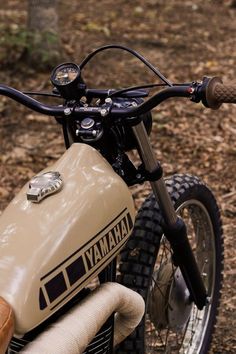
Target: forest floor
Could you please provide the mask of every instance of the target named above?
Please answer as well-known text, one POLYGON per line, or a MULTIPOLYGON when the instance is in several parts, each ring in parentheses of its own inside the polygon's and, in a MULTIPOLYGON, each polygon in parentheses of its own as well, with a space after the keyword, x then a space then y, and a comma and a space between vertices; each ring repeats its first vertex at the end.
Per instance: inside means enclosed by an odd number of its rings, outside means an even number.
MULTIPOLYGON (((184 1, 178 0, 139 0, 131 1, 119 0, 115 1, 103 0, 70 1, 60 0, 59 19, 61 38, 64 53, 63 58, 79 63, 90 51, 101 45, 113 43, 124 44, 138 51, 160 69, 173 83, 201 80, 203 76, 220 76, 226 84, 236 80, 236 9, 229 6, 231 1, 209 0, 184 1)), ((213 111, 183 99, 168 101, 153 111, 153 130, 150 138, 156 150, 156 154, 164 169, 165 175, 176 173, 192 173, 204 179, 214 192, 222 212, 225 246, 225 259, 224 282, 220 311, 212 346, 211 353, 236 353, 236 272, 236 252, 234 244, 236 233, 236 108, 231 105, 223 105, 219 111, 213 111)), ((39 115, 24 108, 6 98, 0 97, 0 213, 28 179, 47 165, 51 164, 63 153, 64 149, 60 128, 52 118, 39 115)), ((124 87, 135 84, 156 82, 154 75, 146 70, 136 59, 117 51, 109 52, 100 56, 85 71, 84 78, 90 87, 124 87)), ((46 90, 50 89, 49 73, 37 72, 37 68, 27 68, 17 60, 19 47, 7 53, 8 64, 0 69, 0 82, 21 89, 35 89, 46 90)), ((2 5, 0 11, 0 30, 3 37, 6 30, 19 32, 26 22, 26 1, 12 0, 2 5)), ((138 206, 149 191, 147 187, 141 186, 134 189, 134 195, 138 206)), ((0 48, 0 54, 4 53, 4 47, 0 48)))

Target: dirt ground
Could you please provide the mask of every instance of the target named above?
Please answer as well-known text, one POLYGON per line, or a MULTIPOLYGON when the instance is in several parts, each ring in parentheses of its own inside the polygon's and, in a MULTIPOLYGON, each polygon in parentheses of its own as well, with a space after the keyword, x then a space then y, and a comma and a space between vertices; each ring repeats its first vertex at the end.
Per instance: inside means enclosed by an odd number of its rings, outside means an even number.
MULTIPOLYGON (((180 1, 148 0, 116 1, 102 0, 70 1, 60 0, 59 21, 64 54, 69 60, 79 63, 90 51, 101 45, 115 43, 127 45, 138 51, 160 69, 173 83, 201 80, 203 76, 220 76, 225 83, 236 82, 236 9, 230 6, 230 1, 211 0, 180 1)), ((236 279, 236 252, 234 247, 236 228, 236 108, 231 105, 223 105, 219 111, 212 111, 201 106, 182 99, 169 101, 157 108, 153 113, 154 127, 151 137, 158 158, 161 162, 166 176, 176 172, 196 174, 205 180, 215 193, 222 212, 225 242, 225 260, 224 283, 221 306, 211 352, 217 354, 236 353, 236 291, 234 287, 236 279)), ((59 157, 64 150, 60 128, 53 119, 31 112, 6 98, 0 97, 0 213, 21 187, 30 177, 59 157)), ((121 87, 143 83, 157 82, 156 78, 134 59, 127 55, 116 51, 99 57, 89 67, 83 75, 90 87, 121 87)), ((21 89, 50 89, 49 74, 37 72, 37 68, 26 68, 9 55, 9 66, 0 69, 0 82, 21 89)), ((12 0, 0 7, 0 30, 9 23, 16 28, 26 23, 26 1, 12 0)), ((134 190, 137 206, 141 203, 148 190, 141 186, 134 190)))

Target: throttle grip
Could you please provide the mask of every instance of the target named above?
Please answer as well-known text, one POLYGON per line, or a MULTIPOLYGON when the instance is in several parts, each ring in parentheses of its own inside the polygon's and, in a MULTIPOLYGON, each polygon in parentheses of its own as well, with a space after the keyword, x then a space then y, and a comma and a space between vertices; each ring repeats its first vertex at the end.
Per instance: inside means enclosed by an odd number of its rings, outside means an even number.
POLYGON ((214 77, 210 79, 209 78, 205 88, 205 97, 204 104, 208 107, 214 109, 218 109, 221 105, 223 103, 235 103, 236 105, 236 86, 230 85, 227 86, 223 84, 222 80, 218 77, 214 77))

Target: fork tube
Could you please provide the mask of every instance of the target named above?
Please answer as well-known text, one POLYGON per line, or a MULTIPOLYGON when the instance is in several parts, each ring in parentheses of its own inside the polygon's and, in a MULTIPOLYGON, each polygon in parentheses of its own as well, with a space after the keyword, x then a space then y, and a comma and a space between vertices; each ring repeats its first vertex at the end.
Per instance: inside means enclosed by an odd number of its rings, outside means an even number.
MULTIPOLYGON (((153 172, 157 167, 158 163, 153 150, 150 143, 149 138, 144 125, 142 121, 137 125, 132 127, 134 133, 139 145, 140 152, 145 168, 148 172, 153 172)), ((169 194, 163 178, 162 177, 156 181, 150 183, 155 196, 163 212, 165 219, 166 223, 170 226, 175 224, 177 220, 177 216, 169 194)))
MULTIPOLYGON (((180 268, 187 286, 190 293, 190 299, 194 301, 200 311, 207 303, 207 295, 205 287, 197 264, 188 239, 186 226, 182 219, 178 218, 173 205, 163 178, 162 177, 156 181, 151 182, 152 189, 158 201, 166 223, 165 234, 173 250, 173 256, 176 263, 180 268)), ((138 142, 140 152, 145 168, 148 172, 152 172, 156 170, 158 163, 156 159, 145 128, 143 122, 142 122, 132 128, 138 142)))

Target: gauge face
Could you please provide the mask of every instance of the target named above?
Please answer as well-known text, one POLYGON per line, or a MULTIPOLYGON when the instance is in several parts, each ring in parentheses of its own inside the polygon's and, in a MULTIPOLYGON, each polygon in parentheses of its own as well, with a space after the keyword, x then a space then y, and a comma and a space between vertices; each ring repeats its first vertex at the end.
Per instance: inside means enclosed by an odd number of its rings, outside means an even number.
POLYGON ((51 79, 52 83, 56 86, 62 86, 67 85, 74 81, 80 74, 80 71, 79 66, 73 63, 65 63, 67 64, 62 64, 55 68, 52 74, 51 79))

